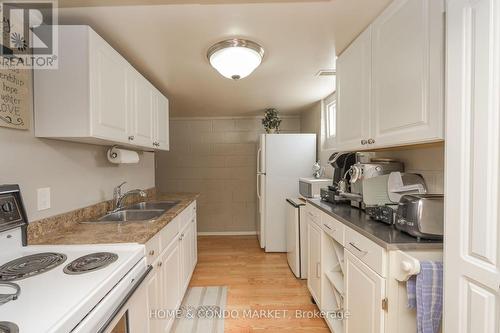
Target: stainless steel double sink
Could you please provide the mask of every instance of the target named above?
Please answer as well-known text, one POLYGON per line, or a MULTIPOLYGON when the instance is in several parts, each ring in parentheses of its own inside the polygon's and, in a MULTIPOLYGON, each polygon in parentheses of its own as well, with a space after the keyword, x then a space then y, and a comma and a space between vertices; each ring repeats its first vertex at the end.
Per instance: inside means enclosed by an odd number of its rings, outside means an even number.
POLYGON ((94 221, 82 222, 85 223, 107 223, 105 222, 113 223, 136 222, 142 221, 147 222, 153 221, 177 205, 180 201, 156 201, 154 202, 143 202, 122 208, 116 211, 110 212, 94 221))

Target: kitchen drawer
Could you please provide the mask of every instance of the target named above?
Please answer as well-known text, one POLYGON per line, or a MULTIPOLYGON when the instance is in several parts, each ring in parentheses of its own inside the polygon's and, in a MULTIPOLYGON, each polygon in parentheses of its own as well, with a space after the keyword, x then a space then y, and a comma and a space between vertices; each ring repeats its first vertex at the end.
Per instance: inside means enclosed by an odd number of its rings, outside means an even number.
POLYGON ((343 246, 345 246, 344 241, 345 225, 334 218, 328 215, 323 213, 321 219, 322 223, 321 228, 329 235, 339 243, 343 246))
POLYGON ((305 211, 306 219, 310 220, 310 221, 314 222, 319 226, 321 226, 321 218, 322 212, 318 209, 314 207, 310 204, 307 204, 305 207, 305 211))
POLYGON ((180 222, 179 229, 180 231, 184 230, 189 223, 192 219, 192 217, 196 216, 196 201, 192 203, 179 214, 180 222))
POLYGON ((187 216, 188 214, 188 219, 191 220, 191 217, 196 216, 197 208, 196 201, 194 201, 186 208, 187 216))
POLYGON ((345 248, 377 273, 383 277, 387 277, 387 255, 385 249, 384 249, 359 233, 345 226, 345 248))
POLYGON ((157 258, 161 251, 160 242, 160 238, 159 234, 157 234, 152 238, 145 244, 146 248, 146 256, 148 265, 152 263, 157 258))
POLYGON ((165 226, 159 233, 161 242, 161 248, 162 250, 166 249, 179 232, 179 227, 182 216, 180 215, 176 217, 165 226))

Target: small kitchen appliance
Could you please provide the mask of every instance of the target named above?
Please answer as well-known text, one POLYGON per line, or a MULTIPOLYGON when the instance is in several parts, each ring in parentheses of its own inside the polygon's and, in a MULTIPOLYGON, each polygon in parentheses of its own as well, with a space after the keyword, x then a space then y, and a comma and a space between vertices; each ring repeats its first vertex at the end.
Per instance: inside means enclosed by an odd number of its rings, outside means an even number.
POLYGON ((302 197, 307 198, 315 198, 320 196, 320 191, 322 188, 326 188, 331 184, 332 180, 327 178, 299 178, 299 193, 302 197))
POLYGON ((286 227, 286 236, 287 258, 288 264, 293 274, 300 279, 307 279, 307 222, 304 209, 306 202, 304 198, 298 197, 300 198, 287 198, 286 219, 287 226, 286 227))
POLYGON ((391 172, 390 174, 367 178, 362 181, 363 185, 363 202, 365 206, 365 211, 372 219, 389 224, 393 224, 394 220, 394 216, 398 207, 399 200, 403 194, 425 194, 427 190, 424 179, 421 175, 410 173, 391 172))
POLYGON ((395 171, 404 172, 404 164, 399 161, 387 159, 373 159, 368 163, 361 163, 359 162, 351 166, 349 170, 350 180, 350 191, 351 205, 359 208, 364 209, 365 205, 363 199, 363 181, 370 178, 388 174, 395 171))
POLYGON ((333 170, 331 185, 320 190, 320 196, 322 200, 333 203, 347 202, 350 200, 345 197, 340 194, 347 192, 348 175, 348 171, 352 165, 354 165, 358 160, 358 153, 354 152, 335 152, 330 157, 328 163, 332 166, 333 170))
POLYGON ((126 309, 126 303, 149 273, 152 268, 146 264, 144 245, 135 244, 89 245, 50 245, 26 246, 26 236, 27 218, 18 185, 0 185, 0 287, 3 291, 0 295, 1 332, 43 333, 62 332, 82 333, 112 331, 112 322, 124 313, 125 322, 147 320, 147 313, 138 313, 136 309, 126 309))
POLYGON ((442 239, 443 235, 444 215, 443 211, 444 201, 444 196, 440 194, 413 194, 402 196, 398 206, 395 224, 396 228, 417 238, 430 239, 442 239))

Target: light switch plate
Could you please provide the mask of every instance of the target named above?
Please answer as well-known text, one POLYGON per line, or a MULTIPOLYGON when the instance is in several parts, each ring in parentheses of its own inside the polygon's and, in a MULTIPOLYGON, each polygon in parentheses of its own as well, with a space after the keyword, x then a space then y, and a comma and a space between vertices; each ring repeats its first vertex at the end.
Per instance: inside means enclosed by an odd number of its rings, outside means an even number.
POLYGON ((50 187, 45 187, 47 188, 41 188, 37 189, 37 207, 38 211, 49 209, 51 206, 51 196, 50 187))

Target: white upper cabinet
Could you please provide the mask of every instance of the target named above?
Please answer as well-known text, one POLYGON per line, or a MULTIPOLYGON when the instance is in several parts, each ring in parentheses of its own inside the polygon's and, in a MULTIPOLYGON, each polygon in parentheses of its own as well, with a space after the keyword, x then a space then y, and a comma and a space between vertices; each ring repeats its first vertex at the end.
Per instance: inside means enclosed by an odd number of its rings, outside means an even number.
POLYGON ((444 139, 444 4, 443 0, 394 0, 388 8, 339 56, 337 64, 337 113, 336 136, 333 147, 337 150, 362 150, 439 141, 444 139))
POLYGON ((371 56, 371 28, 365 30, 337 60, 337 90, 336 131, 334 140, 335 148, 339 150, 350 150, 360 146, 363 142, 366 144, 367 139, 370 135, 370 96, 371 56))
MULTIPOLYGON (((127 114, 127 64, 125 60, 101 38, 97 34, 90 40, 89 45, 91 57, 89 66, 92 70, 90 74, 90 91, 94 98, 91 99, 91 135, 101 138, 116 138, 120 143, 127 139, 127 123, 128 119, 127 114)), ((64 67, 59 70, 64 71, 64 67)))
POLYGON ((88 26, 59 26, 59 68, 55 70, 39 70, 34 72, 35 126, 36 137, 50 138, 97 144, 117 144, 145 150, 161 149, 168 150, 168 100, 148 81, 139 73, 115 50, 103 39, 88 26), (158 113, 159 104, 165 112, 158 113))
POLYGON ((156 118, 155 123, 156 124, 155 131, 155 136, 156 144, 157 148, 164 150, 169 150, 169 108, 168 99, 164 96, 159 93, 156 95, 157 99, 155 114, 156 118))
POLYGON ((129 139, 131 143, 142 146, 153 147, 154 133, 153 129, 154 113, 154 106, 155 98, 152 85, 147 81, 143 79, 139 73, 131 68, 130 73, 129 86, 131 90, 132 98, 130 105, 131 111, 130 117, 131 119, 129 133, 129 139))
POLYGON ((444 3, 440 0, 396 0, 372 23, 372 133, 371 137, 377 146, 383 146, 418 143, 443 139, 444 135, 444 104, 443 100, 444 82, 444 3))

